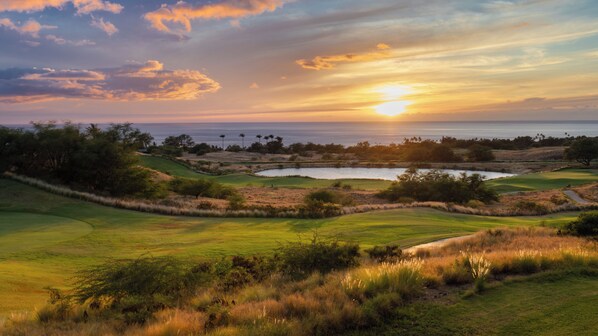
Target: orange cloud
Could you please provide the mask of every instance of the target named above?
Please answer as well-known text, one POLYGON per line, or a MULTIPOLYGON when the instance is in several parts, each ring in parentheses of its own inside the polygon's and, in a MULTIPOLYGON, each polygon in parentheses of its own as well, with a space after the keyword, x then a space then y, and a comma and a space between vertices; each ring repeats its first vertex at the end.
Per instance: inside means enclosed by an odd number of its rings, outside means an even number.
POLYGON ((119 31, 117 27, 115 25, 108 21, 104 21, 104 19, 102 18, 94 18, 91 23, 91 26, 95 27, 103 31, 109 36, 111 36, 119 31))
POLYGON ((198 19, 208 20, 213 19, 237 19, 233 21, 238 25, 238 19, 261 14, 265 12, 271 12, 284 5, 288 0, 225 0, 219 3, 194 6, 182 1, 170 6, 164 5, 158 10, 145 14, 145 19, 150 22, 151 26, 158 31, 180 35, 185 32, 191 32, 191 20, 198 19), (169 23, 179 24, 183 28, 173 29, 166 24, 169 23))
POLYGON ((76 9, 78 14, 88 14, 95 11, 106 11, 114 13, 119 13, 123 10, 123 5, 102 0, 2 0, 0 3, 0 12, 6 11, 29 12, 41 11, 48 7, 57 8, 62 8, 65 4, 71 2, 76 9))
POLYGON ((0 102, 9 103, 35 102, 60 99, 96 99, 122 101, 161 100, 186 100, 197 99, 205 94, 215 92, 220 89, 219 83, 197 71, 191 70, 164 70, 163 64, 157 61, 148 61, 143 64, 131 64, 116 68, 85 70, 59 70, 47 68, 41 69, 12 69, 0 70, 0 102))
POLYGON ((377 51, 368 53, 356 54, 344 54, 325 56, 317 56, 311 60, 303 59, 297 60, 296 63, 305 69, 316 70, 330 69, 334 68, 336 63, 342 63, 361 62, 377 60, 387 58, 391 54, 386 50, 390 49, 390 46, 383 43, 377 44, 377 51))
POLYGON ((54 26, 50 26, 41 24, 35 20, 31 19, 22 25, 18 26, 11 21, 11 20, 7 18, 2 18, 4 19, 0 19, 0 27, 4 27, 11 30, 15 31, 21 34, 28 35, 37 38, 39 37, 39 31, 46 29, 54 29, 58 27, 54 26))

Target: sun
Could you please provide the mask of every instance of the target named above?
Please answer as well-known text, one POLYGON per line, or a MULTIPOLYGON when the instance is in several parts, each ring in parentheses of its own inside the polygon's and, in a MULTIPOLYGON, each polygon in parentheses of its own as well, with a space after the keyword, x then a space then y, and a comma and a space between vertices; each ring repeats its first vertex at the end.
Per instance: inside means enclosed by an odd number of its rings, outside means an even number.
POLYGON ((411 103, 408 101, 394 101, 385 103, 375 106, 375 111, 379 114, 387 116, 392 117, 399 115, 406 111, 407 106, 411 103))
POLYGON ((404 85, 384 85, 375 89, 376 93, 381 96, 382 103, 373 107, 378 114, 393 117, 401 114, 405 112, 407 108, 412 102, 408 100, 403 99, 403 97, 412 93, 414 93, 412 87, 404 85))

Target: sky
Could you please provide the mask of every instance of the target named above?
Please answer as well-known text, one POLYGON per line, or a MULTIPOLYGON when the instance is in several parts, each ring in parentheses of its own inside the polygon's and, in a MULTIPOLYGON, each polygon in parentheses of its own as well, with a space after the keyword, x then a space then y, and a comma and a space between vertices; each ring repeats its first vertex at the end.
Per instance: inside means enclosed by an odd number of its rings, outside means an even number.
POLYGON ((504 120, 598 120, 598 0, 375 0, 185 0, 0 0, 0 124, 26 123, 31 121, 132 122, 419 121, 504 120))

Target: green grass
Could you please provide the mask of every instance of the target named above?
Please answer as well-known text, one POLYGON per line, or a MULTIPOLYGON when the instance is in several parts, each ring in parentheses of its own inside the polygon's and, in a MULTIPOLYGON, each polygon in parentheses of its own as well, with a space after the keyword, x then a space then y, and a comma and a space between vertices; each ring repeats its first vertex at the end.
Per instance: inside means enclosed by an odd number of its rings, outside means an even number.
MULTIPOLYGON (((304 177, 275 177, 271 178, 255 176, 246 174, 235 174, 219 176, 213 176, 196 173, 183 165, 161 157, 140 156, 142 165, 175 176, 191 178, 210 178, 231 186, 267 186, 297 188, 322 188, 331 186, 334 180, 323 180, 304 177)), ((498 179, 486 182, 500 193, 526 191, 544 190, 562 188, 568 185, 576 186, 593 182, 598 182, 598 169, 564 169, 555 172, 537 173, 498 179)), ((390 185, 390 181, 358 179, 341 180, 345 184, 351 184, 355 189, 374 190, 382 190, 390 185)))
POLYGON ((486 217, 447 213, 431 209, 404 209, 366 213, 326 219, 312 220, 307 219, 201 218, 164 216, 111 208, 51 194, 10 180, 0 179, 0 315, 19 309, 28 309, 43 304, 46 298, 42 289, 46 286, 65 286, 75 271, 109 258, 136 258, 143 254, 205 257, 209 258, 226 255, 241 254, 269 253, 283 242, 297 239, 300 234, 309 236, 316 228, 321 235, 336 235, 343 239, 359 242, 364 247, 380 244, 395 243, 404 247, 444 238, 462 235, 488 228, 501 226, 560 225, 575 218, 577 214, 569 213, 540 217, 486 217))
MULTIPOLYGON (((149 168, 166 173, 172 176, 191 178, 198 178, 213 179, 224 184, 237 187, 250 186, 280 187, 291 188, 323 188, 331 186, 336 180, 316 179, 305 177, 263 177, 240 173, 227 175, 215 176, 198 173, 181 164, 164 158, 151 156, 140 156, 140 160, 142 165, 149 168)), ((382 190, 390 185, 390 181, 366 179, 341 179, 342 184, 350 184, 354 189, 373 190, 382 190)))
POLYGON ((596 307, 598 307, 598 279, 595 274, 592 276, 581 273, 563 273, 541 274, 532 278, 516 281, 509 281, 475 296, 463 299, 456 299, 456 303, 439 304, 435 303, 419 303, 398 309, 396 317, 380 328, 358 333, 360 335, 477 335, 544 335, 548 336, 569 335, 598 335, 598 325, 596 321, 596 307))
POLYGON ((529 174, 499 179, 493 180, 487 182, 490 186, 495 188, 499 192, 503 193, 508 192, 529 191, 555 189, 566 187, 567 185, 576 186, 594 182, 598 182, 598 169, 564 169, 558 171, 550 172, 529 174))

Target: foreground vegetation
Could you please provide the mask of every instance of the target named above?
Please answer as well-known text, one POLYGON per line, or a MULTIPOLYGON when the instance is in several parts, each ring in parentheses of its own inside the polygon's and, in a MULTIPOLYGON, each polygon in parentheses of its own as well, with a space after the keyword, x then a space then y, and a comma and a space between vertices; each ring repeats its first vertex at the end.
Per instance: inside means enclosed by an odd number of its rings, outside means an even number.
POLYGON ((197 218, 164 216, 116 209, 55 195, 12 181, 0 179, 0 287, 0 314, 38 306, 45 301, 43 287, 50 285, 57 286, 64 284, 75 271, 108 258, 128 258, 149 253, 155 256, 169 255, 215 257, 226 255, 269 253, 277 247, 279 242, 296 241, 299 234, 308 234, 315 229, 321 234, 359 243, 362 248, 385 244, 396 244, 403 247, 466 234, 489 228, 504 226, 535 226, 543 223, 548 226, 561 226, 573 219, 575 214, 567 213, 538 217, 486 217, 448 213, 430 209, 402 209, 344 216, 326 219, 197 218))
MULTIPOLYGON (((93 334, 161 335, 184 334, 233 335, 290 335, 373 334, 388 333, 466 335, 480 333, 500 334, 533 331, 546 317, 524 311, 530 304, 517 299, 514 304, 498 297, 505 286, 508 298, 522 291, 516 284, 552 282, 546 287, 558 289, 573 283, 564 291, 576 294, 591 287, 598 272, 598 246, 582 238, 558 236, 553 228, 490 229, 466 240, 437 249, 419 250, 413 254, 395 254, 385 261, 359 259, 356 245, 316 240, 282 245, 273 257, 232 257, 213 262, 192 262, 187 266, 177 259, 148 258, 107 263, 92 267, 78 275, 73 293, 51 289, 49 304, 37 310, 35 315, 13 315, 5 324, 6 335, 70 335, 93 334), (505 304, 509 313, 520 315, 516 322, 503 312, 497 314, 509 318, 484 325, 471 317, 490 318, 488 311, 500 310, 505 304)), ((566 324, 560 316, 554 330, 539 326, 540 331, 564 332, 596 330, 590 308, 598 297, 590 290, 584 300, 568 299, 572 306, 564 306, 558 301, 531 297, 534 303, 545 303, 543 310, 554 315, 554 309, 561 308, 559 315, 569 317, 566 324)), ((541 285, 531 293, 542 293, 541 285)))

